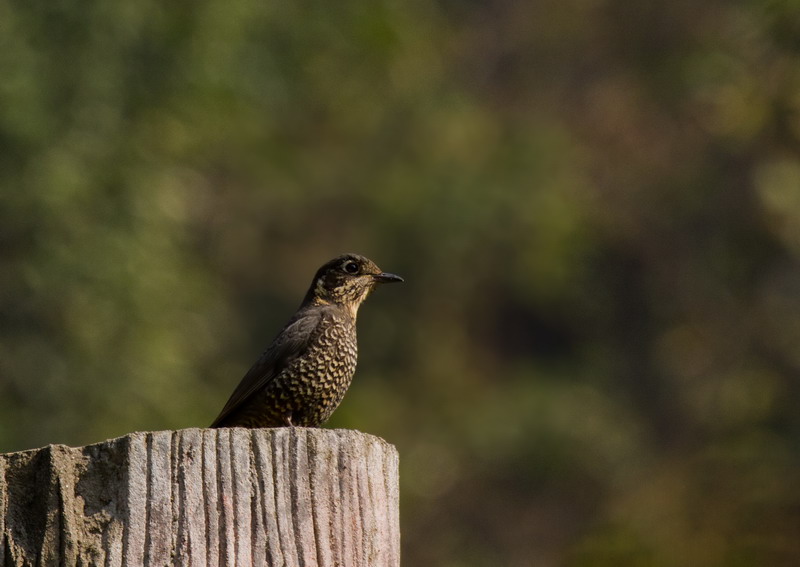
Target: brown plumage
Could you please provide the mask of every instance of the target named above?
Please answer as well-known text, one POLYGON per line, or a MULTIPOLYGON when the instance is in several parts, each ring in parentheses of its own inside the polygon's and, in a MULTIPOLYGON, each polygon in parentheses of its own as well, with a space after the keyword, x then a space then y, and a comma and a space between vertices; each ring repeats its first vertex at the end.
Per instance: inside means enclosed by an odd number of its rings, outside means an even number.
POLYGON ((354 254, 345 254, 326 263, 318 270, 300 307, 271 344, 246 374, 211 427, 266 427, 295 426, 318 427, 327 420, 339 404, 348 388, 355 370, 357 358, 356 321, 358 308, 377 284, 404 281, 399 276, 383 272, 370 259, 354 254))

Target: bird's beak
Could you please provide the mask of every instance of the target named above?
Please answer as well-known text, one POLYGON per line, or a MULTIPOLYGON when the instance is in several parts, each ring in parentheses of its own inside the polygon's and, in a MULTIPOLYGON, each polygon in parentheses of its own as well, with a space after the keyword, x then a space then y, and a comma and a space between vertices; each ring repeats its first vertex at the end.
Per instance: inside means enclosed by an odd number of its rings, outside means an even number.
POLYGON ((381 273, 373 275, 373 278, 376 282, 383 283, 404 282, 403 278, 395 274, 383 272, 381 273))

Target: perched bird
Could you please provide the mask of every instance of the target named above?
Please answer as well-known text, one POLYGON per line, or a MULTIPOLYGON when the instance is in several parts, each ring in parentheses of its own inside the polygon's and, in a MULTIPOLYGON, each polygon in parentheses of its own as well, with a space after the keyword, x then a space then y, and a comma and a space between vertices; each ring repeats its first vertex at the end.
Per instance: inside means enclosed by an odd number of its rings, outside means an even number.
POLYGON ((403 282, 401 277, 394 274, 382 272, 374 262, 360 255, 345 254, 326 263, 317 272, 298 310, 243 378, 211 427, 269 427, 292 426, 318 427, 328 419, 340 403, 353 377, 357 360, 356 319, 359 307, 378 283, 403 282))

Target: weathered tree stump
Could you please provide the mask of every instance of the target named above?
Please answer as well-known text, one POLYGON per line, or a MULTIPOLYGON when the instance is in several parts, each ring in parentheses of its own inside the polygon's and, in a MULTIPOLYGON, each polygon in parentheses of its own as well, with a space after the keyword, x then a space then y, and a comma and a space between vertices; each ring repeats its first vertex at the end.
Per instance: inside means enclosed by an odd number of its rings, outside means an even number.
POLYGON ((59 565, 145 566, 178 565, 206 566, 239 565, 378 567, 399 565, 398 456, 394 447, 375 437, 350 430, 286 429, 194 429, 133 434, 81 448, 52 445, 41 449, 0 455, 0 566, 59 565))

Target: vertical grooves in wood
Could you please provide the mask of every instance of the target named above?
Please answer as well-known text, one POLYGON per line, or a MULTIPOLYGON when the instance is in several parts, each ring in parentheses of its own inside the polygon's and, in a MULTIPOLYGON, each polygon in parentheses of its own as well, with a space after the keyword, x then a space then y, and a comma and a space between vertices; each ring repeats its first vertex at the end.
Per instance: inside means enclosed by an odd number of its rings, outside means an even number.
POLYGON ((384 463, 388 462, 388 467, 386 464, 384 483, 386 490, 387 497, 386 504, 386 512, 389 519, 387 530, 397 536, 388 539, 388 548, 391 554, 386 563, 395 567, 399 567, 401 562, 400 529, 400 500, 399 477, 399 456, 395 450, 384 451, 383 457, 384 463))
POLYGON ((205 431, 201 432, 202 440, 202 487, 201 504, 203 508, 203 520, 205 524, 205 547, 204 554, 207 567, 219 567, 219 518, 221 513, 220 498, 218 498, 218 478, 216 465, 217 461, 216 456, 218 435, 214 432, 205 431))
MULTIPOLYGON (((300 505, 298 498, 299 470, 294 478, 295 482, 289 483, 288 487, 290 516, 292 528, 291 535, 297 550, 296 556, 299 567, 306 567, 303 555, 303 546, 300 537, 299 513, 300 505)), ((287 471, 294 469, 296 470, 296 450, 297 446, 294 428, 291 428, 286 438, 286 450, 284 456, 287 471)))
POLYGON ((276 513, 277 506, 275 500, 275 479, 272 458, 273 450, 269 442, 274 442, 274 438, 270 438, 253 431, 256 460, 255 464, 256 472, 259 480, 260 498, 256 499, 259 505, 261 521, 264 527, 261 536, 265 543, 266 548, 264 554, 266 556, 268 565, 279 565, 283 553, 281 548, 276 513))
POLYGON ((292 533, 297 549, 297 562, 300 567, 306 567, 305 548, 305 542, 303 541, 302 508, 302 504, 300 501, 300 484, 302 481, 302 475, 298 467, 298 461, 297 454, 299 449, 298 436, 294 428, 290 428, 289 433, 286 437, 287 445, 287 449, 285 457, 287 466, 286 472, 292 475, 293 482, 288 483, 289 487, 289 500, 292 519, 292 533))
POLYGON ((259 467, 261 463, 261 453, 262 451, 257 442, 256 436, 251 432, 248 436, 253 457, 250 473, 254 492, 250 502, 251 508, 251 529, 250 534, 251 542, 251 565, 267 565, 266 548, 266 542, 264 536, 264 516, 260 504, 263 500, 258 497, 264 490, 263 476, 259 472, 259 467))
POLYGON ((41 563, 45 565, 55 563, 59 556, 67 558, 60 529, 61 525, 60 520, 64 502, 61 498, 56 462, 55 447, 51 445, 45 449, 47 465, 47 486, 43 492, 47 500, 47 512, 40 552, 41 563))
POLYGON ((127 438, 124 447, 127 453, 127 466, 124 471, 123 481, 126 485, 126 496, 121 512, 127 520, 124 525, 123 542, 123 565, 144 565, 145 532, 148 519, 146 509, 147 495, 149 490, 147 480, 147 473, 149 469, 149 443, 142 434, 133 434, 127 438))
POLYGON ((370 567, 364 564, 363 545, 365 541, 364 526, 364 520, 361 496, 361 491, 363 488, 361 470, 363 463, 363 459, 355 459, 351 464, 351 473, 352 477, 351 482, 350 496, 351 510, 354 520, 354 544, 353 553, 356 565, 360 567, 370 567))
POLYGON ((273 481, 275 500, 275 514, 277 519, 278 537, 280 544, 281 557, 298 557, 297 543, 294 536, 294 517, 292 513, 292 499, 290 483, 288 481, 290 477, 289 460, 289 437, 286 430, 277 430, 272 438, 273 448, 272 462, 273 468, 273 481))
POLYGON ((203 438, 198 430, 188 430, 178 438, 176 445, 176 469, 177 478, 174 483, 177 487, 177 536, 176 547, 178 551, 178 563, 185 564, 181 558, 186 557, 194 558, 194 567, 207 565, 206 543, 207 539, 207 516, 203 496, 204 489, 203 474, 203 438))
POLYGON ((298 545, 300 567, 317 566, 313 520, 312 515, 313 505, 311 499, 310 475, 308 461, 308 435, 306 429, 293 429, 288 433, 291 444, 290 473, 292 492, 292 506, 294 521, 294 529, 295 540, 298 545))
POLYGON ((177 565, 185 564, 179 557, 186 557, 189 551, 188 521, 186 517, 188 504, 186 492, 186 462, 189 457, 186 447, 186 436, 181 436, 176 439, 173 433, 174 452, 172 469, 173 475, 172 481, 173 487, 173 518, 176 525, 174 537, 174 547, 178 554, 177 565))
POLYGON ((234 541, 235 537, 234 526, 235 519, 234 510, 235 489, 232 476, 233 464, 231 460, 232 453, 231 442, 234 430, 224 429, 219 431, 218 436, 217 455, 218 495, 220 503, 219 528, 220 543, 219 548, 219 565, 235 565, 235 548, 234 541))
POLYGON ((359 492, 363 521, 363 527, 365 539, 362 548, 365 564, 370 565, 376 563, 381 554, 381 550, 376 548, 376 532, 379 526, 383 524, 385 519, 375 508, 372 503, 382 501, 377 484, 381 478, 373 475, 383 473, 379 459, 376 463, 375 458, 381 458, 376 453, 377 446, 374 442, 370 441, 365 444, 365 455, 361 462, 361 469, 365 488, 359 492))
POLYGON ((9 560, 7 552, 8 548, 6 530, 6 518, 8 507, 8 496, 6 472, 7 468, 6 461, 0 458, 0 565, 5 565, 9 560))
POLYGON ((232 474, 234 485, 234 503, 235 523, 234 527, 237 565, 249 565, 252 559, 251 540, 250 536, 252 487, 251 476, 251 449, 249 432, 242 431, 232 437, 232 474))
POLYGON ((227 518, 227 526, 226 533, 228 553, 232 565, 239 565, 239 550, 241 546, 239 539, 238 528, 239 512, 238 507, 240 495, 239 492, 240 488, 237 476, 237 468, 239 465, 236 461, 236 451, 235 447, 237 436, 235 435, 236 431, 229 431, 229 443, 227 447, 229 454, 227 458, 229 465, 229 484, 230 488, 228 497, 230 514, 227 518))
POLYGON ((351 561, 353 567, 357 567, 355 555, 353 552, 354 545, 353 541, 355 520, 352 513, 352 506, 349 489, 353 484, 350 478, 352 472, 346 463, 348 462, 344 453, 344 447, 340 445, 337 448, 337 469, 339 489, 338 499, 340 510, 338 531, 342 535, 341 546, 343 560, 346 558, 351 561))
POLYGON ((341 495, 343 491, 342 488, 342 479, 340 474, 341 464, 340 446, 338 434, 331 441, 328 446, 329 456, 328 454, 330 476, 328 481, 329 491, 329 507, 332 512, 329 524, 329 532, 331 536, 331 547, 333 551, 334 565, 344 565, 344 541, 341 528, 343 524, 341 495))
POLYGON ((172 527, 170 531, 171 536, 169 549, 177 551, 180 533, 179 526, 181 511, 180 493, 181 491, 180 483, 181 479, 180 469, 183 463, 183 459, 179 456, 181 442, 184 438, 184 434, 178 435, 178 431, 170 431, 169 469, 171 514, 170 516, 172 527))
MULTIPOLYGON (((100 546, 103 552, 101 559, 105 567, 122 567, 124 559, 124 541, 125 519, 127 515, 127 470, 119 471, 119 463, 124 462, 124 457, 127 453, 129 439, 122 438, 103 445, 97 445, 84 448, 80 453, 75 450, 82 460, 80 469, 87 472, 76 474, 72 488, 74 504, 79 501, 79 496, 84 497, 84 514, 87 506, 83 484, 85 478, 92 477, 97 484, 102 486, 102 494, 98 496, 103 502, 103 511, 98 514, 104 523, 104 528, 100 534, 100 546), (106 473, 110 467, 117 472, 117 476, 106 473)), ((80 511, 77 507, 74 513, 80 519, 80 511)), ((83 532, 89 526, 84 526, 83 532)))
POLYGON ((0 564, 12 566, 51 564, 120 567, 178 565, 211 567, 250 565, 281 567, 399 567, 399 525, 396 451, 381 440, 352 431, 300 429, 265 430, 231 429, 141 433, 76 450, 61 446, 0 457, 0 564))
POLYGON ((329 504, 333 502, 330 498, 330 486, 332 475, 330 474, 331 454, 327 445, 323 447, 318 444, 316 438, 312 436, 308 440, 306 447, 306 458, 309 465, 309 473, 311 508, 314 541, 313 543, 316 550, 316 559, 318 567, 332 567, 332 546, 330 536, 330 523, 329 504))
MULTIPOLYGON (((145 549, 142 558, 149 557, 151 545, 150 515, 151 511, 150 506, 151 501, 152 486, 150 481, 152 470, 152 445, 153 441, 151 436, 146 436, 146 453, 147 457, 146 464, 146 468, 144 472, 144 478, 147 479, 145 497, 143 501, 144 507, 144 517, 145 521, 144 528, 144 541, 145 549)), ((142 564, 146 567, 150 564, 148 560, 142 564)))
POLYGON ((366 464, 363 458, 355 463, 355 489, 354 499, 357 511, 359 535, 358 557, 359 565, 369 566, 367 549, 371 542, 370 534, 368 532, 368 525, 371 525, 367 517, 368 511, 368 495, 369 485, 365 470, 366 464))
POLYGON ((173 515, 172 504, 173 497, 172 490, 172 432, 155 432, 150 435, 149 451, 147 515, 147 540, 145 565, 166 565, 172 563, 173 535, 174 531, 172 524, 173 515))

